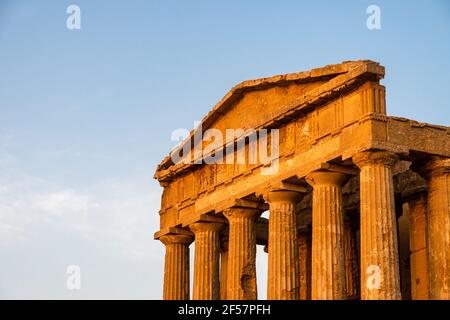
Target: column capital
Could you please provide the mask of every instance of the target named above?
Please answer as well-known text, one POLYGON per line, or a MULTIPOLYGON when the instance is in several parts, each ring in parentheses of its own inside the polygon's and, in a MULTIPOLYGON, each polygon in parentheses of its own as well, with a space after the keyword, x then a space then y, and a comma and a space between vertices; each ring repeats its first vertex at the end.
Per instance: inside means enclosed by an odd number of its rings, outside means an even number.
POLYGON ((189 227, 191 231, 195 234, 202 232, 209 231, 219 231, 224 227, 224 223, 214 222, 195 222, 191 224, 190 223, 189 227))
POLYGON ((237 217, 254 218, 255 218, 259 215, 260 211, 256 208, 242 207, 232 207, 225 209, 223 212, 224 216, 229 220, 230 220, 237 217))
POLYGON ((265 201, 269 203, 280 202, 284 202, 297 203, 301 201, 305 194, 300 192, 290 190, 286 189, 272 189, 268 191, 263 195, 265 201))
POLYGON ((421 175, 424 179, 428 180, 432 177, 437 176, 441 176, 450 173, 450 158, 443 157, 437 156, 433 156, 417 162, 412 164, 412 169, 421 175))
POLYGON ((364 167, 368 165, 375 165, 380 164, 391 167, 395 164, 398 159, 398 155, 392 152, 384 151, 366 151, 355 154, 351 157, 356 166, 360 168, 364 167))
POLYGON ((160 237, 159 239, 164 245, 175 244, 184 244, 189 245, 194 241, 194 237, 190 235, 182 234, 168 234, 160 237))
POLYGON ((314 171, 305 176, 305 181, 313 187, 322 185, 341 186, 349 179, 348 175, 338 172, 327 171, 317 170, 319 171, 314 171))
POLYGON ((167 227, 169 228, 164 228, 158 231, 154 234, 154 238, 155 240, 159 240, 162 236, 169 235, 182 235, 193 236, 192 232, 189 230, 184 228, 178 227, 167 227))

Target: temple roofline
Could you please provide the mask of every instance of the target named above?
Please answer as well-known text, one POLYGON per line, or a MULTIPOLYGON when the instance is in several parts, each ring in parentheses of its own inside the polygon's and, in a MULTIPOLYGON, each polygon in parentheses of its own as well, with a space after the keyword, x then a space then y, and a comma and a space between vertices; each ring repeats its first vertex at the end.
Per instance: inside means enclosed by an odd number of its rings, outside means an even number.
MULTIPOLYGON (((198 128, 205 130, 221 116, 227 113, 232 106, 247 92, 266 89, 277 86, 285 86, 290 83, 307 83, 325 79, 330 80, 341 75, 348 74, 344 82, 348 82, 367 73, 374 75, 378 79, 383 79, 386 70, 377 62, 369 60, 356 60, 354 61, 345 61, 339 64, 332 64, 306 71, 250 80, 244 81, 233 87, 214 107, 203 119, 198 127, 192 130, 187 138, 177 147, 172 150, 172 151, 182 147, 186 143, 190 141, 198 128), (356 69, 361 70, 361 72, 349 73, 356 69)), ((173 165, 171 162, 170 152, 161 162, 157 167, 154 178, 159 180, 159 176, 158 172, 166 170, 173 165)), ((322 96, 325 92, 317 92, 322 96)), ((306 97, 310 98, 310 94, 308 93, 306 97)), ((294 108, 299 106, 291 106, 294 108)), ((315 93, 316 90, 311 90, 315 93)))

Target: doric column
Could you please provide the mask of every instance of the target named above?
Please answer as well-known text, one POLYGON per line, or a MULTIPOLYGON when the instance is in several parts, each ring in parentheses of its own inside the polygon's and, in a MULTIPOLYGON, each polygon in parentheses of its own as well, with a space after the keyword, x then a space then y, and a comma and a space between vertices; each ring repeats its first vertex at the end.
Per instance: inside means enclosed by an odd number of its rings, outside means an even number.
POLYGON ((450 158, 432 157, 419 168, 419 173, 428 181, 428 215, 427 219, 428 243, 428 258, 430 299, 437 300, 450 300, 450 158))
POLYGON ((193 300, 218 300, 220 296, 219 283, 219 265, 220 245, 219 241, 220 235, 220 231, 223 226, 223 224, 215 222, 196 222, 189 226, 191 230, 195 235, 195 246, 194 271, 193 300))
POLYGON ((359 272, 357 254, 356 234, 355 229, 351 222, 352 221, 344 220, 344 249, 345 263, 346 285, 346 295, 349 300, 354 300, 359 298, 359 289, 360 285, 359 278, 359 272))
POLYGON ((220 264, 220 300, 226 300, 227 298, 227 275, 228 261, 229 245, 228 236, 228 232, 227 232, 223 234, 222 235, 220 242, 221 249, 220 264))
POLYGON ((311 257, 312 253, 311 240, 311 230, 300 230, 297 235, 298 239, 299 270, 299 286, 300 284, 299 299, 302 300, 311 300, 311 257))
POLYGON ((189 293, 190 289, 189 284, 189 246, 194 239, 193 236, 185 235, 175 235, 171 234, 162 236, 158 239, 166 246, 164 276, 163 300, 189 300, 189 293))
POLYGON ((346 299, 344 247, 344 239, 342 197, 341 187, 348 177, 341 173, 336 172, 316 171, 306 175, 306 180, 313 188, 312 215, 312 300, 335 300, 346 299))
POLYGON ((257 300, 256 270, 256 219, 259 213, 258 209, 252 208, 236 207, 232 207, 224 210, 224 216, 229 220, 229 246, 227 280, 227 291, 226 298, 229 300, 257 300))
POLYGON ((411 281, 410 258, 410 253, 409 220, 407 216, 403 212, 403 199, 396 193, 396 200, 395 204, 397 220, 398 248, 399 264, 400 280, 401 300, 411 300, 411 281))
POLYGON ((428 260, 427 237, 427 194, 422 192, 416 195, 408 201, 409 209, 409 220, 410 252, 411 280, 411 296, 413 300, 427 300, 429 297, 429 292, 428 288, 429 284, 428 275, 428 260))
POLYGON ((381 151, 376 152, 366 151, 353 156, 353 161, 360 169, 360 220, 361 272, 361 300, 382 300, 401 299, 399 268, 398 245, 396 217, 394 199, 394 191, 392 173, 392 167, 398 158, 395 154, 381 151))
POLYGON ((269 219, 268 262, 268 284, 267 298, 270 300, 299 300, 299 277, 298 250, 295 207, 302 197, 302 193, 294 191, 280 190, 274 190, 265 195, 266 200, 269 204, 270 215, 269 219))

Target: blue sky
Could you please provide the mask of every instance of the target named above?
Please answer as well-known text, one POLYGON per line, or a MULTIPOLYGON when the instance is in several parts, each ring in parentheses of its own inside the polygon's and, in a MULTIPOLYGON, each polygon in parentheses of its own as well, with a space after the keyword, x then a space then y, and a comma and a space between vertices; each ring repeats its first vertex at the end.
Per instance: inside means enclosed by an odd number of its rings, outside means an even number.
MULTIPOLYGON (((190 129, 236 84, 244 80, 303 70, 352 59, 374 59, 386 67, 387 106, 389 114, 437 124, 449 125, 450 113, 450 4, 446 1, 244 1, 62 1, 0 1, 0 196, 0 298, 160 298, 162 290, 163 246, 151 238, 157 229, 160 188, 152 178, 156 164, 172 149, 171 132, 178 128, 190 129), (82 272, 82 290, 67 291, 65 267, 71 264, 80 265, 82 272), (66 7, 76 3, 81 9, 81 30, 68 30, 66 7), (381 30, 368 30, 366 8, 373 3, 381 8, 381 30)), ((264 297, 264 257, 258 263, 260 278, 260 296, 264 297)))

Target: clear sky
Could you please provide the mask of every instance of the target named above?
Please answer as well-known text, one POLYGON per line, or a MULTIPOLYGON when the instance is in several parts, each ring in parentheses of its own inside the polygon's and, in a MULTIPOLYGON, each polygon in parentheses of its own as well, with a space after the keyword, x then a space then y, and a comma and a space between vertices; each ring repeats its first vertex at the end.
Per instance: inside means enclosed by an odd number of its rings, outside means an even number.
MULTIPOLYGON (((152 178, 156 165, 175 145, 170 139, 171 132, 178 128, 190 129, 236 84, 244 80, 304 70, 352 59, 374 59, 386 67, 387 106, 389 114, 442 125, 450 125, 450 5, 448 1, 299 1, 101 1, 73 0, 42 1, 0 0, 0 298, 131 298, 158 299, 162 296, 163 245, 151 238, 158 228, 160 187, 152 178), (81 269, 81 290, 67 290, 67 265, 79 265, 81 269), (68 30, 66 8, 73 3, 81 8, 81 30, 68 30), (366 8, 373 3, 381 8, 381 30, 368 30, 366 8)), ((265 297, 266 257, 260 252, 258 262, 259 289, 261 297, 265 297)))

